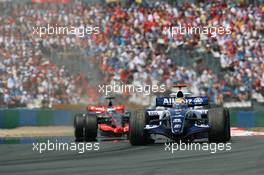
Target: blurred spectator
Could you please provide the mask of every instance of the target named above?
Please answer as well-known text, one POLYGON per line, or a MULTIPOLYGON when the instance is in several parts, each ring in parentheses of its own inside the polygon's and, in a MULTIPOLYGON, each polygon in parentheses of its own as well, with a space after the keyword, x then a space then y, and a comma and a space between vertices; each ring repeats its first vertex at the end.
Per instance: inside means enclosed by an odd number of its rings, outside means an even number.
POLYGON ((41 106, 46 107, 52 104, 78 103, 82 93, 87 87, 80 86, 80 81, 77 76, 71 76, 64 68, 60 68, 48 60, 53 60, 46 56, 53 52, 65 52, 77 50, 84 50, 84 55, 88 58, 94 57, 101 62, 100 68, 105 76, 102 80, 109 84, 112 80, 145 84, 166 84, 168 87, 177 82, 183 82, 195 85, 191 90, 198 95, 209 95, 214 102, 223 102, 223 94, 235 100, 248 100, 253 92, 263 91, 264 82, 263 73, 264 69, 263 44, 263 6, 246 6, 227 1, 223 2, 190 4, 184 3, 178 6, 173 6, 161 1, 144 7, 133 3, 127 6, 121 6, 117 4, 90 5, 80 2, 76 2, 62 6, 53 4, 41 5, 29 3, 23 4, 8 2, 0 2, 1 15, 0 20, 0 93, 1 100, 0 104, 14 105, 41 106), (168 50, 178 47, 196 49, 206 53, 210 52, 218 59, 223 69, 223 76, 214 74, 210 69, 203 70, 201 74, 197 73, 196 67, 191 66, 187 67, 178 66, 173 63, 173 58, 168 58, 168 50), (178 35, 170 38, 163 30, 165 26, 180 26, 216 26, 230 26, 232 33, 228 35, 218 35, 214 38, 206 35, 178 35), (41 37, 33 34, 33 27, 50 25, 56 26, 100 26, 100 34, 94 34, 81 37, 74 35, 45 35, 41 37))

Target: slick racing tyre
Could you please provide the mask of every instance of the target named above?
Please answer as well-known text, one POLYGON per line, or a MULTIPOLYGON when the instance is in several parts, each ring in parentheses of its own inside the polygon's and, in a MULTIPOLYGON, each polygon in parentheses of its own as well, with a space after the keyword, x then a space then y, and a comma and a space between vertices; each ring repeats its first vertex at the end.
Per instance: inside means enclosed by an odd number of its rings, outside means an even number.
POLYGON ((143 145, 147 144, 147 135, 144 129, 144 128, 146 124, 145 112, 143 111, 136 111, 135 113, 134 111, 130 119, 129 126, 129 140, 132 146, 133 145, 143 145))
POLYGON ((230 125, 229 112, 227 109, 221 108, 213 108, 208 110, 208 121, 212 128, 210 130, 208 134, 208 138, 209 142, 218 143, 224 143, 230 140, 230 125))
POLYGON ((85 126, 84 125, 85 135, 85 140, 88 141, 96 141, 97 133, 98 126, 97 121, 97 117, 96 115, 88 114, 85 117, 85 122, 84 120, 85 126))
POLYGON ((226 135, 227 133, 226 138, 228 142, 231 138, 230 125, 230 116, 229 109, 228 108, 224 108, 227 118, 227 122, 228 132, 227 130, 226 135))
POLYGON ((75 114, 74 121, 74 130, 75 140, 76 142, 80 142, 83 141, 84 137, 84 114, 77 114, 76 116, 75 114))

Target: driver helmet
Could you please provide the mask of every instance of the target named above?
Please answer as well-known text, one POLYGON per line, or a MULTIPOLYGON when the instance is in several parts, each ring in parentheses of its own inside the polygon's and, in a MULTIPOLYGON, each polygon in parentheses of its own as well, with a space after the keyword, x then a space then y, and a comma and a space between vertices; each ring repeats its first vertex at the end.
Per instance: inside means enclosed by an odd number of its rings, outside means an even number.
POLYGON ((176 108, 185 104, 185 100, 182 96, 181 98, 176 98, 173 104, 173 107, 176 108))

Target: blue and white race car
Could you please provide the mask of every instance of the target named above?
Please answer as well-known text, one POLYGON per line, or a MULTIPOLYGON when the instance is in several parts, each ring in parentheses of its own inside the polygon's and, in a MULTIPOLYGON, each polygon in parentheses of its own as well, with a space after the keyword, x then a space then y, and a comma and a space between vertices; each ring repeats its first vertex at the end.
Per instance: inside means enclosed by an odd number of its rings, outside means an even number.
POLYGON ((144 145, 149 143, 153 143, 156 141, 150 136, 154 134, 162 135, 176 141, 182 140, 185 141, 192 141, 196 139, 208 138, 208 142, 223 143, 229 141, 231 137, 230 134, 230 121, 228 109, 220 107, 210 108, 209 106, 208 97, 204 96, 194 97, 187 97, 181 88, 187 86, 184 84, 180 84, 175 86, 181 89, 167 97, 156 97, 156 107, 153 109, 147 109, 134 112, 131 116, 129 126, 129 140, 132 145, 144 145))

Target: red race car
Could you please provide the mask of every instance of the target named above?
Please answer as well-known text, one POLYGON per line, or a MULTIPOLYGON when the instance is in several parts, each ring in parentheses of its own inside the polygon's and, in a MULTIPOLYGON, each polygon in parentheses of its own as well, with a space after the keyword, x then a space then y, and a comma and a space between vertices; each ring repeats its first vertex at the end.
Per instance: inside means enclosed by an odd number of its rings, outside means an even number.
POLYGON ((106 136, 119 137, 128 133, 129 120, 130 112, 126 111, 124 105, 113 105, 112 100, 115 97, 109 97, 105 98, 109 101, 107 106, 88 106, 87 109, 88 112, 85 114, 77 114, 74 118, 74 128, 75 140, 78 141, 95 141, 99 131, 101 136, 106 136))

